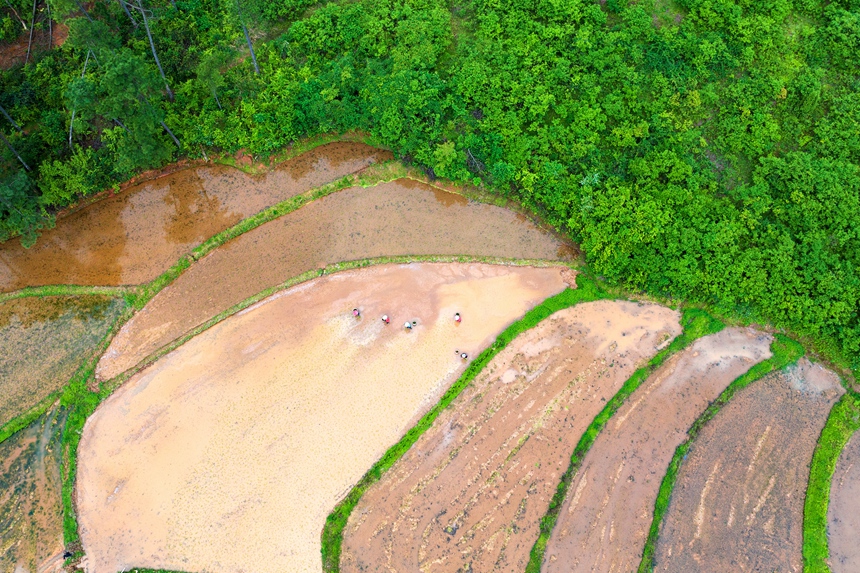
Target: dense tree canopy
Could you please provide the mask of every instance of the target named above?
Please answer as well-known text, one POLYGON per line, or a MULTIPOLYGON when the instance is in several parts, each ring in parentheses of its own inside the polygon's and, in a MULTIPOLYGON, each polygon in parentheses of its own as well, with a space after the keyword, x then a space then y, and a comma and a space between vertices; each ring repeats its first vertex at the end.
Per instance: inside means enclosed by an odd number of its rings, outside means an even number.
MULTIPOLYGON (((523 202, 582 244, 592 270, 630 288, 703 302, 728 312, 770 321, 825 341, 860 367, 860 3, 856 0, 462 0, 357 0, 316 4, 308 0, 134 0, 97 0, 86 15, 74 0, 47 0, 71 30, 66 44, 0 75, 0 104, 22 130, 0 117, 5 138, 0 195, 0 239, 19 232, 29 242, 54 210, 142 170, 180 157, 245 148, 256 154, 268 154, 306 135, 360 129, 434 175, 481 184, 523 202), (255 73, 248 46, 253 47, 260 74, 255 73)), ((10 8, 24 5, 10 0, 0 32, 21 28, 10 8)))

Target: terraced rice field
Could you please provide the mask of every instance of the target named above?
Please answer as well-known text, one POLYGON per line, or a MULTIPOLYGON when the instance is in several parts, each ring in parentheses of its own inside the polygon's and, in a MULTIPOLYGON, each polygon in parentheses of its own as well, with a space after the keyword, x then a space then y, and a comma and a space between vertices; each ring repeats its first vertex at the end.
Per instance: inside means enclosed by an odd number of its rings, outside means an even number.
POLYGON ((563 259, 569 255, 560 241, 525 218, 500 207, 472 202, 421 183, 404 179, 370 188, 353 188, 332 194, 246 233, 203 258, 153 299, 145 309, 131 320, 114 340, 97 370, 100 379, 106 380, 130 368, 157 349, 221 312, 259 292, 305 272, 336 262, 395 255, 468 255, 528 259, 563 259))
POLYGON ((379 483, 368 491, 352 515, 345 537, 341 571, 523 571, 538 533, 538 520, 543 516, 573 448, 592 419, 635 369, 680 333, 679 314, 663 307, 616 301, 596 301, 561 311, 516 339, 490 363, 480 375, 379 483))
POLYGON ((860 433, 855 433, 840 456, 833 480, 828 519, 828 528, 830 548, 830 565, 833 573, 849 573, 860 570, 860 508, 860 433))
POLYGON ((748 572, 769 570, 801 571, 803 503, 812 453, 830 410, 843 391, 836 375, 803 359, 799 365, 771 374, 741 391, 699 435, 682 467, 657 549, 657 571, 684 572, 708 567, 714 570, 748 572))
POLYGON ((508 324, 539 302, 565 288, 561 269, 452 264, 414 264, 377 267, 320 278, 275 296, 211 328, 126 383, 102 405, 87 422, 80 447, 77 504, 88 572, 111 573, 134 566, 201 571, 317 571, 319 567, 319 532, 332 505, 411 424, 436 401, 468 364, 458 353, 477 354, 508 324), (401 326, 406 320, 417 324, 410 332, 401 326), (363 318, 354 318, 352 308, 360 308, 363 318), (454 313, 462 312, 463 323, 454 322, 454 313), (391 317, 392 325, 382 323, 383 313, 391 317))
POLYGON ((83 357, 89 356, 118 318, 124 307, 123 301, 100 296, 80 297, 51 297, 15 299, 0 303, 0 427, 21 412, 28 410, 65 385, 83 361, 83 357))
POLYGON ((543 570, 547 572, 594 571, 631 571, 637 568, 641 558, 661 479, 676 447, 683 441, 686 431, 704 409, 736 378, 748 370, 752 365, 769 357, 770 338, 748 329, 730 328, 698 340, 659 369, 634 393, 612 419, 594 443, 573 483, 547 547, 543 570))

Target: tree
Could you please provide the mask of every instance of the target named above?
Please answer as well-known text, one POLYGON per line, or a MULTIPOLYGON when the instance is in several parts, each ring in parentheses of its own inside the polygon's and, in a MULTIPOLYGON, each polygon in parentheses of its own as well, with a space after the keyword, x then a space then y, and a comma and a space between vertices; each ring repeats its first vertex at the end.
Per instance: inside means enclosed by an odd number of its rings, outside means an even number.
POLYGON ((245 22, 245 18, 243 15, 241 0, 236 0, 237 11, 239 22, 241 26, 250 52, 255 72, 258 76, 260 72, 253 46, 245 22))
POLYGON ((20 235, 22 245, 29 247, 33 245, 37 239, 39 230, 52 224, 52 218, 46 214, 34 192, 35 188, 32 181, 25 172, 19 170, 12 175, 0 180, 0 241, 4 241, 13 236, 20 235))
POLYGON ((173 102, 174 96, 170 87, 162 66, 157 53, 152 36, 147 16, 147 12, 144 8, 141 0, 137 0, 137 7, 143 18, 144 23, 148 39, 154 59, 164 83, 169 99, 173 102))

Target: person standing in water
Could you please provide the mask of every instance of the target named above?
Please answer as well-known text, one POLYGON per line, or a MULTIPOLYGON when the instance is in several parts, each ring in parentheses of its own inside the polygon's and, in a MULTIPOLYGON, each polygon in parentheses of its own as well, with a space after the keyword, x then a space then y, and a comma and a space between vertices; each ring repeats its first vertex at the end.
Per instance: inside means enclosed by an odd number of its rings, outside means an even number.
POLYGON ((413 327, 412 323, 411 323, 407 321, 406 323, 405 321, 404 328, 407 330, 411 330, 413 327))
POLYGON ((356 308, 354 308, 352 312, 354 317, 356 318, 360 318, 360 311, 356 308))
POLYGON ((387 325, 390 324, 390 320, 388 316, 389 315, 383 315, 382 318, 383 323, 387 325))
POLYGON ((461 324, 461 316, 459 312, 456 312, 454 316, 454 321, 459 324, 460 322, 461 324))

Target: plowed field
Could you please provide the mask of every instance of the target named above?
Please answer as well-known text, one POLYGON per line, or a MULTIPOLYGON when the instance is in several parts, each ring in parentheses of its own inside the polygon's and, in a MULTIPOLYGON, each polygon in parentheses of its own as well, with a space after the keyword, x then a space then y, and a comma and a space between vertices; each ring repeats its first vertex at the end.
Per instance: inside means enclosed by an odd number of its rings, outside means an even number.
POLYGON ((259 292, 300 274, 331 263, 374 257, 400 255, 473 255, 543 259, 564 258, 565 252, 559 240, 523 217, 503 208, 470 202, 463 198, 410 180, 402 180, 367 189, 353 188, 329 195, 278 219, 265 224, 220 247, 199 261, 159 294, 123 328, 98 366, 97 374, 103 381, 123 372, 159 348, 221 312, 259 292))
POLYGON ((686 431, 704 409, 735 379, 756 363, 770 357, 770 338, 749 329, 730 328, 700 339, 670 359, 645 381, 608 423, 591 448, 572 484, 547 547, 543 570, 549 572, 591 571, 600 572, 633 571, 638 567, 653 514, 654 505, 659 487, 675 449, 686 438, 686 431))
POLYGON ((860 571, 860 432, 855 432, 841 454, 833 478, 831 496, 828 511, 828 527, 830 554, 830 563, 833 573, 849 573, 860 571))
POLYGON ((831 408, 843 391, 835 374, 802 359, 798 365, 772 374, 740 391, 701 431, 681 467, 658 544, 655 558, 657 571, 685 572, 703 570, 726 572, 801 571, 803 506, 813 451, 831 408))
POLYGON ((598 300, 558 312, 509 344, 445 411, 402 459, 376 484, 368 490, 352 514, 345 535, 341 571, 523 571, 538 533, 538 524, 569 461, 570 454, 586 427, 638 366, 680 333, 679 314, 661 306, 598 300))
POLYGON ((23 287, 53 284, 108 285, 138 284, 151 280, 163 272, 181 256, 208 238, 269 206, 362 169, 372 163, 391 158, 391 154, 362 144, 342 142, 324 145, 288 161, 262 176, 249 176, 236 169, 220 165, 186 169, 142 184, 132 186, 119 194, 108 197, 60 219, 54 229, 45 231, 33 248, 24 249, 16 239, 0 243, 0 291, 12 291, 23 287))
POLYGON ((455 351, 475 354, 488 345, 501 330, 541 300, 564 289, 561 269, 454 264, 381 266, 323 277, 269 298, 205 331, 126 383, 97 409, 84 428, 78 459, 77 502, 80 530, 87 556, 86 570, 92 573, 114 573, 135 566, 193 571, 316 572, 320 569, 320 533, 327 513, 384 451, 392 445, 462 372, 466 363, 455 351), (400 326, 406 321, 417 322, 411 332, 400 326), (379 319, 384 313, 392 318, 388 326, 379 319), (454 312, 462 313, 462 324, 453 320, 454 312), (363 317, 355 319, 352 308, 359 308, 363 317))

